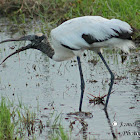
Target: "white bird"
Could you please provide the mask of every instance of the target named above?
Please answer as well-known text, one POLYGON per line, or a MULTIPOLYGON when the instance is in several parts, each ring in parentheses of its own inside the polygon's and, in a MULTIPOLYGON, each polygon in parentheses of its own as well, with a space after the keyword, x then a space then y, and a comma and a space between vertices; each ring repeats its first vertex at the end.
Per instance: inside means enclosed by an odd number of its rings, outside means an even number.
POLYGON ((80 17, 74 18, 63 23, 59 26, 52 30, 50 34, 50 38, 49 38, 45 35, 42 34, 32 35, 25 36, 17 39, 10 39, 0 42, 0 44, 5 42, 12 41, 31 41, 31 44, 28 45, 17 50, 4 59, 2 63, 8 58, 13 55, 22 51, 29 49, 36 49, 46 54, 52 59, 56 61, 62 61, 73 58, 75 56, 77 56, 77 59, 79 67, 81 82, 81 95, 80 100, 79 111, 82 111, 82 104, 85 86, 85 84, 82 71, 80 57, 81 53, 85 50, 91 50, 97 53, 100 57, 105 65, 111 76, 111 82, 108 93, 104 109, 106 110, 114 81, 114 76, 113 74, 102 55, 102 48, 107 47, 114 48, 118 48, 127 53, 129 53, 129 49, 131 48, 135 48, 135 44, 133 42, 131 37, 133 33, 131 26, 127 23, 118 19, 109 19, 111 20, 98 16, 83 16, 85 17, 80 17))

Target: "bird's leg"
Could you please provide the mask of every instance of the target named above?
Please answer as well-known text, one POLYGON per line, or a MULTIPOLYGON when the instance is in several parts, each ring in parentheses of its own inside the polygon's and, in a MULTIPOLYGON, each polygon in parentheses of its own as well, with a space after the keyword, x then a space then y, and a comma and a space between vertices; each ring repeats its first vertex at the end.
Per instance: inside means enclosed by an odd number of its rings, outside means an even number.
POLYGON ((83 76, 81 64, 80 57, 78 55, 77 58, 79 69, 81 82, 81 95, 80 99, 79 112, 81 112, 82 108, 82 104, 84 92, 85 88, 85 84, 83 76))
POLYGON ((101 53, 100 51, 98 54, 102 60, 109 72, 111 76, 111 81, 108 93, 105 105, 105 108, 104 108, 106 111, 108 103, 111 92, 114 81, 114 75, 107 64, 104 58, 101 53))

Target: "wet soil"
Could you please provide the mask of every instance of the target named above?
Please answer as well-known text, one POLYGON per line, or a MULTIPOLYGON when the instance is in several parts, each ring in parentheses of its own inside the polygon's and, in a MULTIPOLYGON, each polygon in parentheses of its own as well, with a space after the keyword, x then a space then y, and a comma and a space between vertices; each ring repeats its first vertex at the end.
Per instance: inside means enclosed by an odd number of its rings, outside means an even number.
MULTIPOLYGON (((55 115, 50 118, 50 114, 61 114, 61 123, 66 131, 70 136, 73 139, 77 140, 82 139, 111 140, 116 137, 120 140, 132 139, 137 140, 140 136, 140 50, 138 49, 137 51, 133 50, 131 54, 127 56, 123 64, 121 54, 117 51, 105 50, 103 54, 115 76, 115 80, 111 96, 109 102, 107 112, 103 110, 103 104, 96 104, 89 102, 89 93, 97 97, 102 97, 107 94, 110 81, 110 76, 108 72, 99 57, 94 53, 89 51, 84 53, 81 58, 86 88, 85 87, 85 92, 83 104, 83 113, 77 113, 79 107, 80 95, 80 77, 76 58, 62 62, 55 62, 47 57, 47 56, 36 50, 30 50, 23 52, 8 59, 0 68, 0 94, 14 101, 14 104, 19 104, 19 99, 22 99, 22 103, 27 106, 32 110, 37 110, 39 107, 39 113, 37 118, 41 120, 44 126, 43 130, 41 134, 37 133, 35 134, 38 139, 47 139, 48 135, 52 133, 51 128, 47 127, 47 120, 55 120, 55 115), (70 135, 70 129, 72 131, 70 135)), ((7 56, 18 48, 24 46, 26 43, 13 42, 0 45, 0 62, 7 56)), ((17 33, 13 35, 8 30, 4 23, 1 23, 0 41, 7 39, 21 36, 22 35, 17 33)), ((31 29, 27 34, 33 34, 35 30, 31 29)), ((90 96, 90 98, 94 100, 94 97, 90 96)))

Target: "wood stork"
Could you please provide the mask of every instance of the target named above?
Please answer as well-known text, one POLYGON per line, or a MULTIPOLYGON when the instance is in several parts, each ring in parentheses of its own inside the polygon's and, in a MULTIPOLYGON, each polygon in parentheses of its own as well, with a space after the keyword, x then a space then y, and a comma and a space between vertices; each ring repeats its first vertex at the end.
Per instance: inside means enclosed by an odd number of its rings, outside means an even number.
POLYGON ((106 110, 111 92, 114 80, 114 76, 113 74, 102 55, 102 49, 103 47, 118 48, 127 53, 128 53, 130 48, 135 48, 135 44, 133 43, 131 38, 133 31, 129 24, 125 22, 118 19, 109 19, 111 20, 98 16, 83 16, 85 17, 80 17, 74 18, 63 23, 59 26, 52 30, 50 34, 50 38, 49 38, 45 35, 41 34, 33 35, 29 35, 16 39, 10 39, 0 42, 0 44, 5 42, 12 41, 31 41, 31 43, 26 46, 19 49, 14 52, 4 59, 2 62, 3 63, 6 59, 15 54, 28 49, 36 49, 46 54, 52 59, 56 61, 63 61, 71 58, 77 55, 77 59, 80 73, 81 85, 81 94, 79 107, 79 111, 82 111, 82 104, 85 86, 82 70, 80 58, 81 53, 85 50, 91 50, 97 53, 98 54, 105 65, 111 76, 111 81, 104 109, 106 110))

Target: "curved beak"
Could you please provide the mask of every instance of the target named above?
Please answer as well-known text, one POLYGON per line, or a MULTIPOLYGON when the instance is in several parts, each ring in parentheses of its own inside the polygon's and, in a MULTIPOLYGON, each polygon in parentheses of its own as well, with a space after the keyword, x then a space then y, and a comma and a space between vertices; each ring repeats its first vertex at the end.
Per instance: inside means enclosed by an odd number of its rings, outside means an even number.
POLYGON ((13 55, 26 50, 32 48, 32 44, 30 44, 26 46, 18 49, 14 52, 7 56, 0 64, 1 65, 10 57, 13 55))
POLYGON ((45 37, 45 35, 39 35, 41 36, 35 35, 26 35, 28 36, 24 36, 16 39, 8 39, 0 42, 0 44, 7 42, 16 41, 31 41, 31 43, 24 47, 18 49, 14 52, 7 56, 0 64, 0 65, 7 60, 7 59, 13 55, 26 50, 29 49, 33 48, 31 49, 38 49, 36 47, 40 42, 41 44, 41 42, 45 37))

